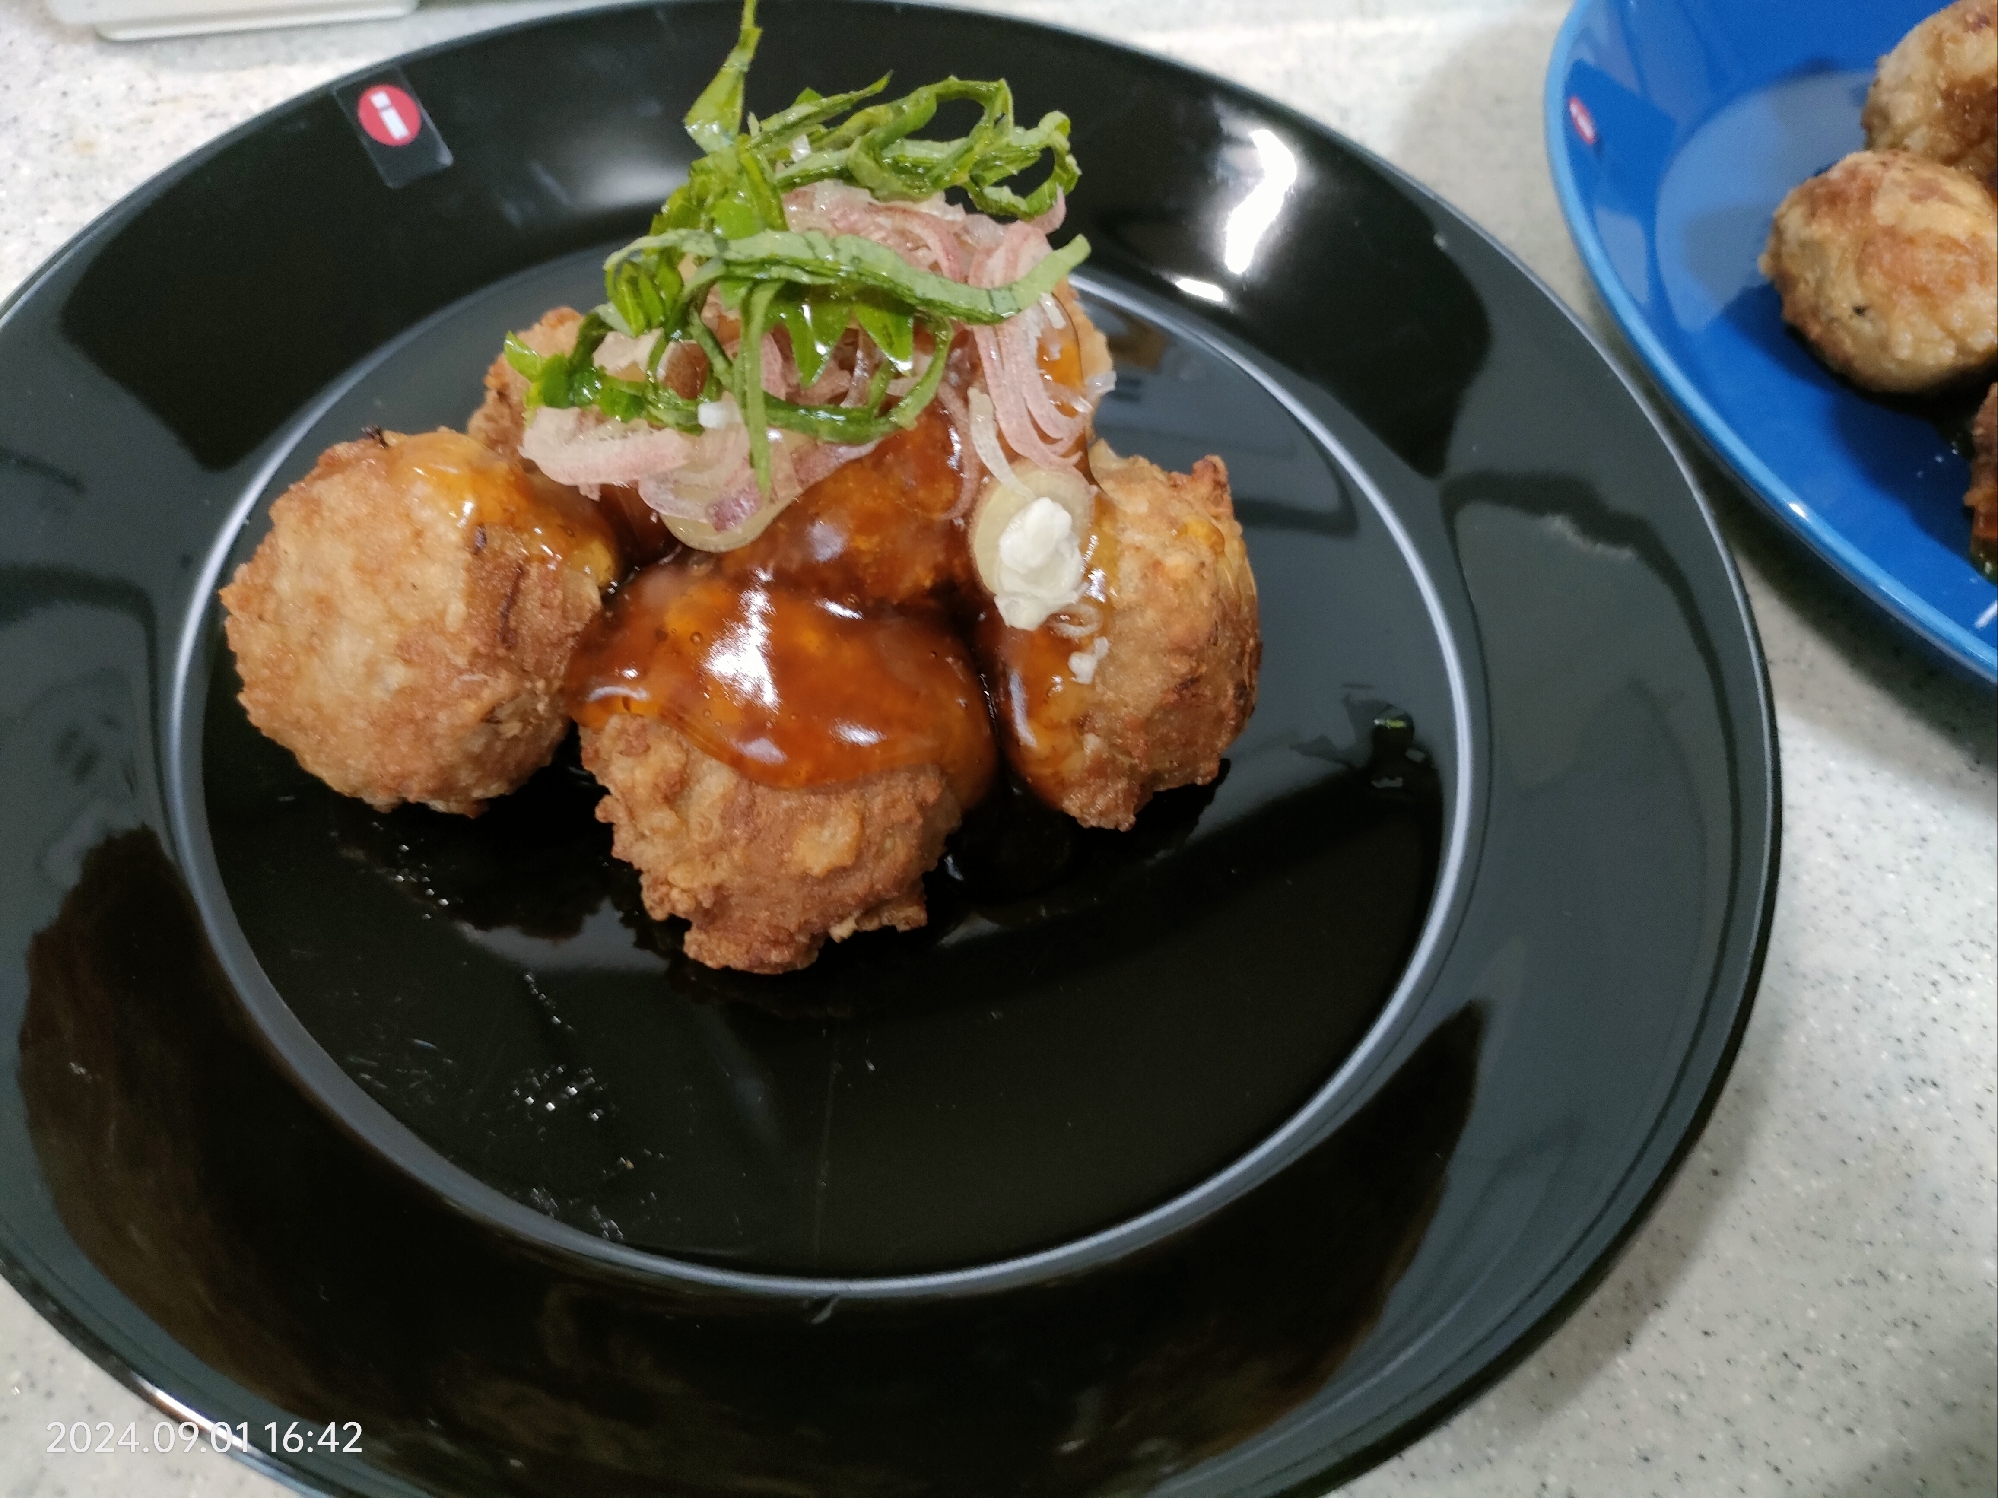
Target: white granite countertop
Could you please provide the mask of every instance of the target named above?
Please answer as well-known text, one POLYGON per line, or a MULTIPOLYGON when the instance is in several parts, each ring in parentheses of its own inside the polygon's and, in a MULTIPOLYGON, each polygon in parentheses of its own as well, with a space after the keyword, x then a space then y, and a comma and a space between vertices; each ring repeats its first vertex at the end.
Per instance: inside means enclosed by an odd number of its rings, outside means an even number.
MULTIPOLYGON (((1992 1495, 1998 1488, 1998 1137, 1993 1132, 1998 909, 1993 696, 1935 667, 1775 532, 1730 481, 1708 469, 1702 479, 1743 568, 1770 661, 1782 741, 1784 868, 1765 976, 1739 1060, 1701 1143, 1608 1278, 1563 1328, 1501 1383, 1421 1442, 1345 1490, 1362 1498, 1455 1494, 1636 1498, 1651 1494, 1992 1495)), ((1217 71, 1306 111, 1424 180, 1496 235, 1599 328, 1608 329, 1555 207, 1540 139, 1540 82, 1565 3, 1531 0, 982 0, 986 6, 1091 30, 1217 71)), ((175 159, 264 108, 340 74, 413 47, 566 6, 538 1, 430 5, 403 21, 118 45, 54 22, 36 0, 5 0, 0 23, 0 296, 90 220, 175 159)), ((276 1484, 218 1456, 46 1455, 46 1421, 153 1420, 154 1414, 0 1287, 0 1495, 10 1498, 277 1494, 276 1484)))

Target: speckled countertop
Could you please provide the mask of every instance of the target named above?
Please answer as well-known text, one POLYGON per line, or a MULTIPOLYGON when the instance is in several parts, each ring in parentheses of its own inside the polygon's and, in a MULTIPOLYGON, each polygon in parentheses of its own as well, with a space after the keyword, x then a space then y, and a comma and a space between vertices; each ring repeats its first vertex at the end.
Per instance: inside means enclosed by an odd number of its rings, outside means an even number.
MULTIPOLYGON (((1607 1280, 1542 1348, 1455 1419, 1345 1491, 1367 1498, 1395 1495, 1978 1494, 1998 1493, 1998 1136, 1994 1136, 1994 934, 1998 913, 1993 697, 1929 664, 1774 532, 1728 480, 1705 468, 1702 479, 1745 573, 1771 666, 1782 740, 1784 868, 1764 982, 1737 1064, 1701 1143, 1607 1280)), ((1545 168, 1538 113, 1542 74, 1565 4, 1526 0, 986 0, 987 7, 1066 23, 1192 62, 1280 98, 1382 153, 1481 222, 1599 328, 1607 328, 1559 217, 1545 168)), ((35 0, 4 0, 0 29, 0 296, 10 291, 85 223, 180 156, 273 103, 390 54, 565 6, 543 3, 432 5, 403 21, 121 45, 57 24, 35 0)), ((153 1420, 153 1414, 0 1287, 0 1495, 10 1498, 276 1494, 276 1485, 221 1456, 47 1455, 47 1421, 153 1420)))

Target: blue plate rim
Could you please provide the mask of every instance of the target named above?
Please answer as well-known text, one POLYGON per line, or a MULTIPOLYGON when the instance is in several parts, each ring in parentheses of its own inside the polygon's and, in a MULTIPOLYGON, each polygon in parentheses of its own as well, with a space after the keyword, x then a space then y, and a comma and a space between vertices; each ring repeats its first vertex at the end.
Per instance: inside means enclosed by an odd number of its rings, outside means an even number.
POLYGON ((1998 646, 1987 642, 1916 594, 1804 501, 1760 458, 1753 447, 1709 403, 1696 380, 1673 357, 1615 275, 1606 251, 1586 211, 1565 150, 1567 79, 1573 64, 1573 51, 1584 25, 1607 0, 1577 0, 1560 28, 1550 55, 1543 91, 1543 120, 1550 175, 1565 224, 1595 288, 1652 379, 1711 449, 1776 518, 1873 603, 1956 666, 1990 685, 1998 685, 1998 646))

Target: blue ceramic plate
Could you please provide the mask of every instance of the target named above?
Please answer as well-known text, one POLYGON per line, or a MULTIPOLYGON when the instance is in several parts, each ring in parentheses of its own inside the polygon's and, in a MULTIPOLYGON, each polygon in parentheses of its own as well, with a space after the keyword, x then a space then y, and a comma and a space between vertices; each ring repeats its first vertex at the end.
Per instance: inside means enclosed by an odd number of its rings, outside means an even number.
POLYGON ((1777 294, 1755 269, 1773 210, 1788 189, 1864 143, 1858 115, 1877 58, 1937 5, 1933 0, 1876 0, 1852 6, 1793 0, 1741 5, 1715 0, 1580 0, 1559 36, 1550 62, 1545 104, 1552 177, 1572 234, 1601 294, 1656 379, 1735 472, 1794 531, 1874 602, 1950 659, 1988 681, 1998 679, 1998 591, 1967 559, 1966 466, 1931 421, 1862 396, 1833 379, 1783 327, 1777 294))

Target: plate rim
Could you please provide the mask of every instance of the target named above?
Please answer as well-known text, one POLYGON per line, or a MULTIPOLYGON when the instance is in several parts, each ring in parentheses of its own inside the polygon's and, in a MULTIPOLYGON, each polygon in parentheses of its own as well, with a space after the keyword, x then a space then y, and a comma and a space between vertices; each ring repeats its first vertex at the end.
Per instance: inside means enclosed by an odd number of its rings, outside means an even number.
POLYGON ((1566 227, 1596 291, 1653 380, 1703 441, 1771 515, 1871 603, 1957 669, 1990 684, 1998 684, 1998 645, 1986 642, 1908 588, 1899 576, 1869 555, 1777 476, 1746 438, 1712 406, 1699 383, 1671 353, 1619 279, 1585 206, 1566 148, 1568 81, 1581 32, 1609 0, 1576 0, 1556 36, 1545 76, 1542 99, 1544 142, 1555 193, 1566 227))
MULTIPOLYGON (((1327 123, 1204 67, 1056 22, 963 9, 940 0, 892 0, 887 8, 964 16, 1069 38, 1197 76, 1217 92, 1236 96, 1372 166, 1405 195, 1437 209, 1476 235, 1564 317, 1643 415, 1670 458, 1706 529, 1727 582, 1748 654, 1753 721, 1736 720, 1735 730, 1760 753, 1766 816, 1758 827, 1744 819, 1744 843, 1761 890, 1752 910, 1740 901, 1754 928, 1738 983, 1725 985, 1734 1011, 1716 1047, 1711 1023, 1701 1022, 1663 1104, 1598 1212, 1571 1235, 1571 1250, 1513 1302, 1525 1308, 1548 1283, 1567 1278, 1567 1286, 1522 1328, 1501 1319, 1463 1359, 1477 1369, 1347 1457, 1306 1463, 1281 1474, 1285 1493, 1316 1494, 1325 1480, 1343 1482, 1419 1439, 1509 1374, 1547 1339, 1602 1282, 1650 1215, 1699 1139, 1729 1077, 1763 977, 1780 877, 1782 809, 1780 748, 1767 657, 1737 564, 1678 443, 1643 388, 1612 355, 1607 341, 1494 234, 1417 179, 1327 123), (1701 1050, 1710 1053, 1705 1082, 1661 1162, 1648 1161, 1673 1102, 1686 1100, 1684 1082, 1701 1050), (1614 1215, 1623 1219, 1578 1272, 1569 1267, 1595 1228, 1614 1215), (1633 1177, 1648 1171, 1652 1175, 1634 1208, 1616 1201, 1633 1177)), ((672 11, 702 0, 615 0, 607 4, 517 19, 396 54, 293 94, 161 169, 76 230, 0 302, 0 325, 109 221, 141 208, 216 155, 302 103, 386 69, 513 33, 619 11, 672 11)), ((85 1355, 157 1409, 212 1424, 152 1381, 52 1292, 30 1263, 0 1244, 0 1271, 29 1305, 85 1355)), ((315 1475, 253 1451, 231 1451, 247 1465, 301 1492, 326 1492, 315 1475)), ((1591 0, 1580 0, 1562 28, 1563 42, 1591 0)), ((183 863, 187 849, 173 846, 175 863, 183 863)), ((1715 984, 1701 1008, 1711 1015, 1715 984)), ((379 1481, 400 1481, 372 1468, 379 1481)))

